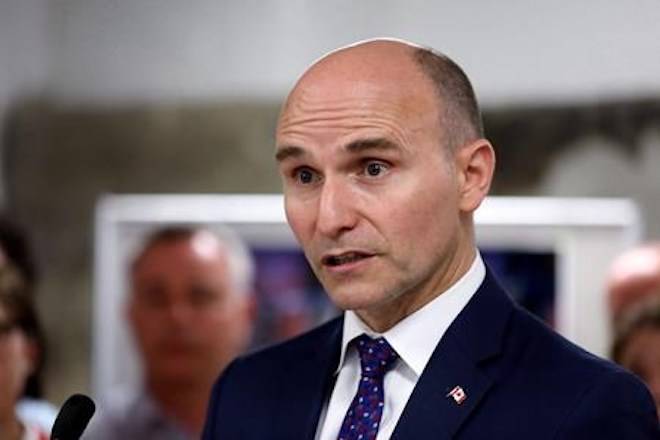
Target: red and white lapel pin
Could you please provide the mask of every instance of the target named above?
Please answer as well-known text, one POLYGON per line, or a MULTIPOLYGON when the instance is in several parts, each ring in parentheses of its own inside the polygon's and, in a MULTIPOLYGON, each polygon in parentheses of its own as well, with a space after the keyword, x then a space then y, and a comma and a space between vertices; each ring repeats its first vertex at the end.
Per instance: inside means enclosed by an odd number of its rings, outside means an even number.
POLYGON ((456 404, 460 405, 467 399, 467 395, 461 386, 456 386, 445 396, 448 397, 452 397, 454 400, 456 404))

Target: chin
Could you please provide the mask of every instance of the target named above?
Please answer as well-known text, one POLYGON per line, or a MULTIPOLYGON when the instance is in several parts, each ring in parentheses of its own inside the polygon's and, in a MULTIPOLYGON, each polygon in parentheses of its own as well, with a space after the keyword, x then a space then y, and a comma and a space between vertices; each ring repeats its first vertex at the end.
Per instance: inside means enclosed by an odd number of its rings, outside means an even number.
POLYGON ((353 289, 347 288, 330 294, 330 298, 337 307, 343 310, 363 310, 381 306, 385 303, 385 299, 382 294, 371 292, 362 292, 358 289, 353 289))
POLYGON ((159 378, 162 383, 166 383, 172 386, 191 386, 199 381, 199 377, 195 377, 189 370, 175 369, 169 369, 160 373, 159 378))

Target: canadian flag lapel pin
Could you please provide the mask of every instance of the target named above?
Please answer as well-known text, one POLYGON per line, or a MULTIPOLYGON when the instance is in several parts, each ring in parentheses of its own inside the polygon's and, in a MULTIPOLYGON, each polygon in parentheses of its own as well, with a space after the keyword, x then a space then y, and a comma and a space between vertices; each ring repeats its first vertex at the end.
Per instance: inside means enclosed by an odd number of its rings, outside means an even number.
POLYGON ((454 400, 456 404, 460 405, 467 399, 467 395, 461 386, 456 386, 445 396, 448 397, 452 397, 454 400))

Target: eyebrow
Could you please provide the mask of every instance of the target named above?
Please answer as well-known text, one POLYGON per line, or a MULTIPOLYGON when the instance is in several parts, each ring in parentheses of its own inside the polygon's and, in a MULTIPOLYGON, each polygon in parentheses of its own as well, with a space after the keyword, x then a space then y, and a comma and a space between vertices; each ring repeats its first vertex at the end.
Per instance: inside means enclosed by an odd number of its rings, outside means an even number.
POLYGON ((380 151, 399 150, 400 148, 397 144, 390 140, 385 138, 369 138, 357 140, 348 144, 345 148, 348 152, 355 153, 361 153, 367 151, 380 151))
POLYGON ((276 153, 275 158, 278 163, 290 158, 296 158, 306 155, 305 150, 300 147, 294 146, 283 146, 279 147, 276 153))
MULTIPOLYGON (((397 144, 386 138, 368 138, 354 141, 345 146, 344 149, 350 153, 362 153, 366 151, 386 151, 399 150, 400 148, 397 144)), ((306 151, 302 148, 297 146, 288 145, 278 148, 275 158, 278 163, 290 158, 297 158, 307 155, 306 151)))

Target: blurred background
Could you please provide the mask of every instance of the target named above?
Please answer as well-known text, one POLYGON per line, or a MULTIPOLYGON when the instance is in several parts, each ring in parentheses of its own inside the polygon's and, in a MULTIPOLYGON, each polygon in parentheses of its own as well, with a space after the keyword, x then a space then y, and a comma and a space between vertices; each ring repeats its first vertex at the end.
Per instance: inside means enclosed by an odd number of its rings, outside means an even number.
POLYGON ((483 106, 486 131, 498 150, 498 166, 493 195, 629 197, 639 204, 644 225, 643 239, 660 238, 660 3, 655 0, 556 2, 438 2, 379 0, 348 1, 246 0, 0 0, 0 203, 5 213, 27 229, 40 269, 38 303, 48 335, 47 396, 56 403, 75 390, 89 390, 90 365, 94 206, 101 194, 114 193, 277 193, 281 189, 272 157, 273 133, 280 101, 307 65, 327 51, 362 38, 385 36, 404 38, 442 50, 462 65, 471 78, 483 106))

